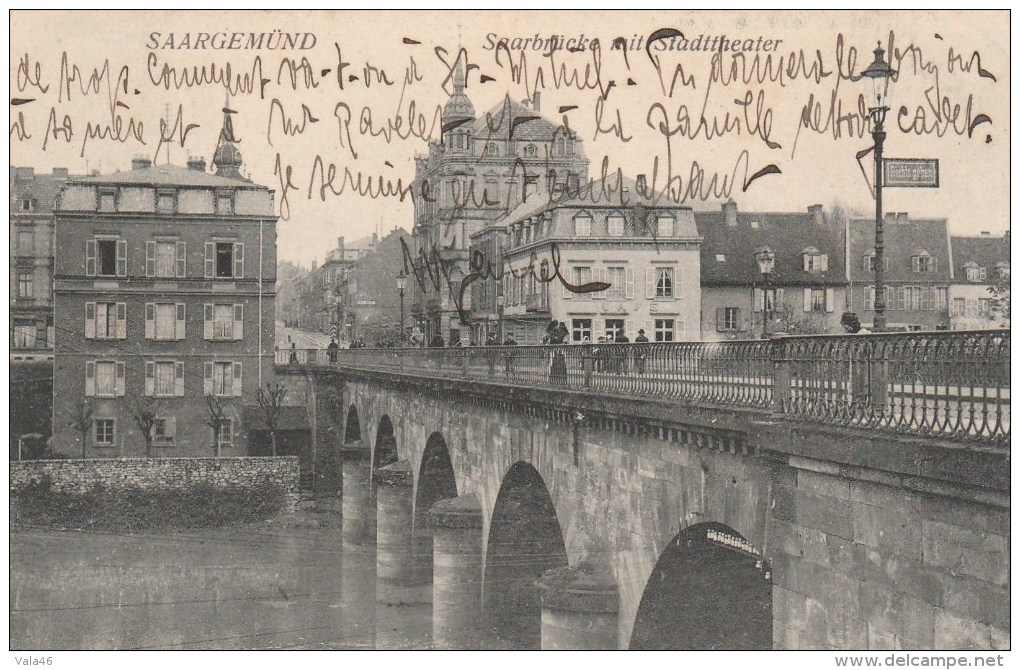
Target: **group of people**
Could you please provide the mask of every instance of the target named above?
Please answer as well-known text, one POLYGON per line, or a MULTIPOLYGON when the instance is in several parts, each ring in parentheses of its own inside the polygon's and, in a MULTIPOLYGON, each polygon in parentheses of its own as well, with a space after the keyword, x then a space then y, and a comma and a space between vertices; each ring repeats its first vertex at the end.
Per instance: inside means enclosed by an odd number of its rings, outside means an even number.
MULTIPOLYGON (((602 345, 624 344, 630 343, 630 339, 622 331, 614 335, 600 336, 592 350, 592 354, 595 372, 602 372, 620 374, 626 374, 630 368, 630 351, 622 347, 607 347, 602 345)), ((638 348, 633 353, 634 368, 638 374, 644 374, 647 352, 642 348, 638 348)), ((635 344, 645 343, 649 342, 643 329, 639 329, 638 334, 634 340, 635 344)))

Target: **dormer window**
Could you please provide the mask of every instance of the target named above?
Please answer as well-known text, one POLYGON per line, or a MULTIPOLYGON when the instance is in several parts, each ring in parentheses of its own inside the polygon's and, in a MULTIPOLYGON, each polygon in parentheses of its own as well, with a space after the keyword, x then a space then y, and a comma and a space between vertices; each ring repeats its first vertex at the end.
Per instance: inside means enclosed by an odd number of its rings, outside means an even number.
POLYGON ((715 260, 718 262, 726 262, 726 258, 725 254, 715 254, 715 260))
POLYGON ((998 262, 996 265, 996 269, 999 279, 1010 279, 1010 266, 1008 262, 998 262))
POLYGON ((619 214, 608 215, 607 222, 608 235, 612 237, 620 237, 624 235, 625 220, 623 216, 619 214))
POLYGON ((803 266, 803 270, 807 272, 823 272, 828 270, 828 254, 822 254, 816 247, 806 247, 802 252, 803 266))
MULTIPOLYGON (((864 272, 871 273, 875 272, 875 254, 873 251, 862 256, 862 269, 864 272)), ((889 256, 883 256, 883 271, 888 272, 890 268, 890 260, 889 256)))
POLYGON ((663 216, 657 217, 657 231, 656 233, 657 237, 664 238, 673 237, 674 233, 674 226, 675 222, 673 217, 663 216))
POLYGON ((924 250, 919 250, 912 258, 912 270, 916 273, 931 273, 936 271, 937 263, 937 259, 924 250))
POLYGON ((575 236, 580 237, 590 237, 592 230, 592 221, 590 215, 586 214, 579 214, 574 218, 575 230, 575 236))
POLYGON ((986 279, 986 269, 977 265, 977 263, 970 261, 964 265, 967 281, 974 282, 982 281, 986 279))
POLYGON ((490 142, 485 145, 484 152, 485 156, 495 157, 499 155, 497 144, 490 142))
POLYGON ((31 194, 24 194, 22 201, 22 211, 30 212, 35 210, 36 200, 32 198, 31 194))

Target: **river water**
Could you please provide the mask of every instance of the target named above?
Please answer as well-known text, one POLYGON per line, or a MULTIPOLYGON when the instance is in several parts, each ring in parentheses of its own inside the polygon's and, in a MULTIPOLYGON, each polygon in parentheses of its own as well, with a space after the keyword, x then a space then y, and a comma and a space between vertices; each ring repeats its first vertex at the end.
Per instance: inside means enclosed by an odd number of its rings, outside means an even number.
POLYGON ((369 549, 343 554, 339 528, 293 528, 266 526, 156 534, 23 530, 11 531, 10 649, 14 650, 149 649, 423 649, 431 646, 431 605, 386 606, 375 603, 375 554, 369 549))

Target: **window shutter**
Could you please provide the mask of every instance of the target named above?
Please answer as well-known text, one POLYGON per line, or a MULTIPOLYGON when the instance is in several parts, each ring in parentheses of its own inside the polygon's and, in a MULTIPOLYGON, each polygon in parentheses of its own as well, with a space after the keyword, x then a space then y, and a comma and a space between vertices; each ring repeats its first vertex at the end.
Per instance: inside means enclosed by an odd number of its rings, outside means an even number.
MULTIPOLYGON (((565 285, 562 285, 563 296, 562 296, 564 300, 572 298, 572 294, 565 285)), ((566 278, 568 282, 572 283, 575 281, 575 277, 573 275, 568 278, 566 278)))
POLYGON ((646 299, 652 299, 655 295, 655 267, 645 269, 645 277, 646 299))
POLYGON ((242 362, 233 362, 233 378, 232 382, 233 386, 233 395, 238 397, 242 396, 242 362))
POLYGON ((919 272, 920 262, 920 258, 917 256, 912 256, 912 271, 916 273, 919 272))
POLYGON ((118 277, 127 277, 127 242, 124 240, 118 240, 116 247, 117 254, 116 263, 116 271, 118 277))
POLYGON ((762 312, 764 303, 764 289, 753 288, 752 308, 754 312, 762 312))
POLYGON ((740 308, 735 308, 735 329, 739 331, 747 331, 747 324, 744 320, 742 316, 740 308))
POLYGON ((184 397, 184 362, 179 361, 175 363, 175 395, 178 397, 184 397))
POLYGON ((673 299, 683 299, 683 268, 678 266, 673 269, 673 299))
POLYGON ((94 339, 96 335, 96 328, 95 317, 96 303, 92 302, 87 302, 85 305, 85 339, 94 339))
POLYGON ((806 254, 802 254, 802 263, 804 271, 810 271, 810 261, 811 255, 804 253, 806 254))
POLYGON ((682 320, 676 320, 674 323, 674 341, 686 341, 686 333, 685 322, 682 320))
POLYGON ((95 382, 95 361, 86 361, 85 384, 85 396, 95 396, 96 391, 95 382))
POLYGON ((146 303, 145 308, 145 320, 144 335, 145 339, 155 339, 155 303, 146 303))
POLYGON ((146 241, 145 252, 145 277, 151 277, 155 276, 155 265, 156 245, 155 241, 146 241))
POLYGON ((204 276, 206 278, 213 278, 215 275, 215 243, 211 242, 205 242, 205 249, 204 276))
POLYGON ((810 312, 812 307, 811 298, 811 289, 806 287, 803 291, 803 312, 810 312))
MULTIPOLYGON (((605 282, 607 277, 607 270, 604 268, 592 268, 592 282, 605 282)), ((598 291, 588 294, 592 299, 598 300, 606 299, 606 291, 598 291)))
POLYGON ((176 244, 176 276, 179 278, 186 278, 186 242, 178 241, 176 244))
POLYGON ((165 424, 164 433, 167 438, 176 438, 176 417, 167 417, 165 420, 165 424))
POLYGON ((154 396, 154 362, 150 361, 145 361, 145 374, 144 387, 146 396, 154 396))
POLYGON ((213 362, 204 362, 204 369, 203 392, 205 396, 209 396, 213 394, 213 362))
POLYGON ((204 304, 204 311, 203 336, 204 340, 209 340, 213 339, 213 304, 204 304))
POLYGON ((871 265, 869 260, 870 256, 866 255, 862 257, 862 272, 869 272, 871 269, 871 265))
POLYGON ((828 271, 828 254, 822 254, 820 257, 820 270, 824 272, 828 271))
POLYGON ((96 257, 97 253, 96 249, 96 241, 93 239, 86 241, 86 276, 96 276, 96 257))
POLYGON ((625 296, 628 300, 634 298, 634 273, 632 268, 625 268, 625 296))
POLYGON ((597 342, 599 337, 605 337, 605 321, 601 319, 593 319, 593 342, 597 342))
MULTIPOLYGON (((937 258, 933 256, 930 260, 930 268, 931 272, 937 272, 937 258)), ((984 280, 986 276, 985 268, 981 268, 981 279, 984 280)))
POLYGON ((116 362, 116 395, 122 398, 125 394, 125 362, 116 362))
POLYGON ((234 254, 234 278, 244 278, 244 243, 235 243, 233 248, 234 254))
POLYGON ((184 340, 186 335, 186 303, 176 303, 176 309, 175 338, 178 340, 184 340))
POLYGON ((834 289, 828 288, 825 291, 825 306, 826 312, 833 312, 835 308, 834 289))
POLYGON ((717 308, 715 316, 716 320, 715 331, 721 331, 725 330, 725 308, 717 308))
POLYGON ((782 307, 784 303, 784 289, 780 288, 775 290, 774 297, 773 311, 779 311, 782 307))
POLYGON ((116 303, 116 335, 117 339, 126 339, 126 303, 116 303))
POLYGON ((238 340, 243 340, 243 304, 235 304, 233 307, 233 339, 238 340))

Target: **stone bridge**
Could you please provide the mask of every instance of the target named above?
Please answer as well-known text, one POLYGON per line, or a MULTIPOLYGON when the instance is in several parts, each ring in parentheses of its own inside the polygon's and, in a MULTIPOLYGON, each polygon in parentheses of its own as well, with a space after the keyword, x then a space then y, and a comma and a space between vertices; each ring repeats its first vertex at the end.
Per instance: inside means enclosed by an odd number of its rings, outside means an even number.
POLYGON ((374 551, 380 603, 433 602, 433 645, 440 648, 825 649, 988 649, 1009 647, 1009 573, 1008 334, 999 334, 996 353, 961 347, 986 367, 945 350, 904 367, 905 356, 919 357, 916 348, 892 351, 889 336, 841 340, 819 350, 819 340, 698 344, 692 349, 617 345, 618 353, 593 352, 582 347, 342 352, 338 363, 312 351, 276 372, 307 393, 315 424, 316 463, 342 463, 344 551, 374 551))

